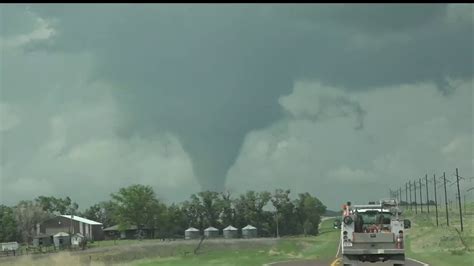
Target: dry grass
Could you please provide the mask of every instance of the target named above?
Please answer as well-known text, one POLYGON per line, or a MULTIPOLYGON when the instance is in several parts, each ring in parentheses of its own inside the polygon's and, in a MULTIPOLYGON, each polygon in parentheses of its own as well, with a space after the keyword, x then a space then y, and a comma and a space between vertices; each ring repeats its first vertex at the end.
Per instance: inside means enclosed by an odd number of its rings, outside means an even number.
MULTIPOLYGON (((0 264, 12 266, 35 265, 45 266, 80 265, 131 265, 133 261, 158 257, 163 261, 168 261, 192 255, 195 248, 199 242, 198 240, 178 240, 165 242, 157 241, 144 241, 127 245, 122 245, 98 247, 82 251, 65 251, 57 253, 30 255, 0 258, 0 264)), ((198 253, 204 253, 212 251, 236 251, 244 249, 256 249, 264 247, 269 247, 275 244, 277 240, 269 238, 260 238, 258 239, 219 239, 205 240, 202 245, 198 253)))

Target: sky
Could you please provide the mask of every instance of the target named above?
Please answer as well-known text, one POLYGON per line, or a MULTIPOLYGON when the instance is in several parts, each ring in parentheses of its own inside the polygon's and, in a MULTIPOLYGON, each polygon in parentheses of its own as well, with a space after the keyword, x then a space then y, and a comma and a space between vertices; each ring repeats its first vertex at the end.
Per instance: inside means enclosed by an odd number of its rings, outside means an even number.
POLYGON ((474 5, 442 4, 360 4, 356 5, 304 4, 293 5, 247 4, 43 4, 39 5, 0 5, 0 203, 12 205, 23 199, 32 199, 40 195, 69 196, 83 208, 110 198, 110 194, 125 186, 138 183, 152 186, 158 197, 166 202, 181 202, 200 190, 229 191, 235 195, 250 190, 290 189, 293 194, 308 192, 320 198, 329 208, 336 209, 345 201, 362 202, 388 196, 388 191, 425 176, 440 176, 444 171, 452 181, 456 167, 464 178, 461 183, 462 193, 474 185, 473 133, 474 5))

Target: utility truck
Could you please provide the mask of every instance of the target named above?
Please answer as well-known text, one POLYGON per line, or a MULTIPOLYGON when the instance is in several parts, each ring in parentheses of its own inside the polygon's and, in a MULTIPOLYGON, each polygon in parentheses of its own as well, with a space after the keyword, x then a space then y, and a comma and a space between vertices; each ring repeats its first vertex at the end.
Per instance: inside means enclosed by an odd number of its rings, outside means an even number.
POLYGON ((341 227, 341 246, 343 265, 347 266, 349 265, 354 266, 364 262, 380 262, 378 261, 393 263, 393 265, 405 265, 404 234, 404 221, 401 216, 401 212, 396 201, 389 199, 376 202, 371 202, 366 205, 353 205, 349 202, 343 206, 343 211, 341 227))

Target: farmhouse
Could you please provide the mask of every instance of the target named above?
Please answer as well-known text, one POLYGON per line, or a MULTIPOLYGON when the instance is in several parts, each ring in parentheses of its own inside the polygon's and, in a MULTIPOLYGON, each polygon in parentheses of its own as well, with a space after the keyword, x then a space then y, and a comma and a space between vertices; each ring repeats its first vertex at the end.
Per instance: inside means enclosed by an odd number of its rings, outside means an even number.
POLYGON ((79 233, 84 236, 88 239, 93 241, 96 240, 103 240, 104 236, 101 223, 87 219, 82 217, 69 215, 60 215, 45 221, 41 224, 37 224, 36 235, 44 234, 49 235, 54 235, 61 232, 65 232, 69 234, 74 234, 79 233))

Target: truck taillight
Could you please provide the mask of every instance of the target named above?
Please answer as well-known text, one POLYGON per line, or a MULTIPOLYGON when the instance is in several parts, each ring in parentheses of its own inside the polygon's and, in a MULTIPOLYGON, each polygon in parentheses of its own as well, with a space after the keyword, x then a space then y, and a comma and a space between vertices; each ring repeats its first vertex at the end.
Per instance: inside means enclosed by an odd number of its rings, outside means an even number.
POLYGON ((396 247, 400 249, 403 249, 403 232, 404 231, 400 230, 398 235, 396 239, 396 247))

